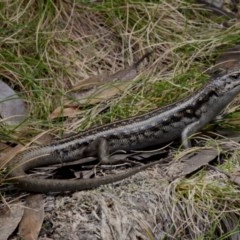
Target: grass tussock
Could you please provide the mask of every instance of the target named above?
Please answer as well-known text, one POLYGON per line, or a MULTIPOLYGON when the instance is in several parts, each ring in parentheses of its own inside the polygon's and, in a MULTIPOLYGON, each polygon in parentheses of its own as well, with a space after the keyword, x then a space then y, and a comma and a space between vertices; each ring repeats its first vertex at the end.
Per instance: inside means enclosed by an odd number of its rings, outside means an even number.
MULTIPOLYGON (((221 23, 229 21, 225 17, 215 15, 192 1, 173 0, 153 1, 101 1, 97 2, 64 0, 60 1, 47 0, 43 1, 12 0, 0 2, 0 77, 12 87, 25 101, 29 110, 29 116, 27 120, 14 129, 1 124, 0 133, 5 142, 29 142, 32 137, 49 129, 60 136, 62 132, 82 130, 92 126, 124 118, 146 112, 156 107, 168 104, 190 94, 204 84, 209 78, 206 73, 215 63, 215 59, 226 49, 239 44, 240 40, 240 32, 239 23, 231 22, 227 28, 221 23), (58 106, 64 108, 68 90, 75 84, 89 77, 106 73, 110 74, 120 70, 131 64, 149 50, 153 50, 150 62, 131 83, 126 90, 112 99, 92 106, 83 105, 77 117, 60 117, 56 120, 50 119, 50 115, 58 106), (107 106, 107 110, 101 110, 107 106)), ((155 221, 149 234, 149 239, 155 239, 154 236, 158 236, 154 228, 161 225, 160 230, 166 234, 161 236, 170 239, 222 239, 233 238, 239 234, 239 189, 231 184, 225 179, 215 173, 207 174, 203 171, 188 179, 174 182, 165 188, 164 194, 158 193, 158 200, 155 206, 155 221), (164 219, 168 219, 163 225, 164 219)), ((227 124, 234 123, 234 115, 238 108, 234 108, 233 112, 228 120, 227 124)), ((236 167, 239 163, 228 158, 231 167, 236 167)), ((156 178, 151 184, 156 184, 154 191, 157 195, 158 184, 156 178)), ((68 98, 76 104, 76 100, 68 98)))

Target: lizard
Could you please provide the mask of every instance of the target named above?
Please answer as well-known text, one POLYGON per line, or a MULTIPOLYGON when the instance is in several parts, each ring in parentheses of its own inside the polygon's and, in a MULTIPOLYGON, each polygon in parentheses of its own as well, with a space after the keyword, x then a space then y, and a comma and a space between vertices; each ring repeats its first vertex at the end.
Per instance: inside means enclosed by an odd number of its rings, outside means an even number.
POLYGON ((156 109, 144 114, 104 125, 81 132, 69 137, 64 138, 50 144, 28 149, 18 154, 9 162, 8 166, 9 174, 13 182, 19 187, 29 192, 38 192, 42 193, 87 190, 106 184, 121 180, 147 168, 157 163, 154 162, 139 166, 119 174, 106 176, 100 178, 80 179, 40 179, 26 173, 30 169, 51 164, 71 162, 72 161, 86 157, 97 157, 101 163, 108 162, 110 154, 118 150, 123 150, 128 151, 141 149, 167 143, 180 137, 183 145, 186 148, 191 146, 190 137, 192 135, 200 130, 211 121, 231 102, 240 91, 240 71, 233 70, 211 80, 206 85, 196 92, 189 96, 175 103, 156 109))

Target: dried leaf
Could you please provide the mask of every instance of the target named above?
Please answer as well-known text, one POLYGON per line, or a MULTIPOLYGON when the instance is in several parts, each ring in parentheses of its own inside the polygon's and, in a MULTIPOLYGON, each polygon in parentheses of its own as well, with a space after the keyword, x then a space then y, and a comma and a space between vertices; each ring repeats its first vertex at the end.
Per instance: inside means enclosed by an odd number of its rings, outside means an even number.
POLYGON ((222 54, 217 60, 215 65, 208 71, 208 73, 216 75, 221 75, 226 73, 226 72, 235 68, 239 68, 240 66, 240 46, 234 46, 234 47, 229 49, 222 54))
POLYGON ((125 69, 119 71, 111 75, 104 74, 97 76, 91 77, 80 82, 73 86, 71 90, 72 91, 87 90, 104 83, 116 81, 120 80, 121 81, 125 81, 130 80, 137 76, 139 69, 140 64, 142 63, 144 59, 148 58, 152 53, 152 51, 150 51, 145 54, 137 61, 130 66, 125 69))
POLYGON ((31 195, 27 197, 26 202, 26 206, 22 220, 20 223, 19 228, 19 234, 23 240, 37 240, 38 238, 39 233, 41 229, 44 218, 44 200, 42 195, 31 195))
POLYGON ((94 91, 89 93, 89 96, 86 96, 82 97, 82 95, 75 95, 75 96, 80 104, 84 104, 93 105, 109 99, 122 92, 130 85, 130 82, 120 82, 110 85, 106 86, 101 86, 94 91))
POLYGON ((213 149, 200 149, 200 150, 188 153, 181 158, 174 162, 169 168, 167 173, 171 180, 179 177, 185 176, 194 172, 198 170, 202 167, 207 165, 216 158, 219 154, 217 150, 213 149))
POLYGON ((16 125, 22 122, 27 117, 28 113, 24 103, 18 96, 14 91, 14 90, 10 88, 7 84, 1 81, 0 82, 0 114, 3 119, 2 121, 7 124, 10 125, 16 125))
POLYGON ((63 107, 58 107, 50 114, 50 119, 54 119, 60 117, 75 117, 83 112, 79 109, 79 104, 85 104, 92 105, 104 101, 113 97, 123 91, 128 87, 130 83, 129 81, 137 76, 139 72, 139 67, 143 60, 149 56, 153 52, 148 52, 141 58, 136 62, 129 67, 125 69, 119 71, 111 75, 107 75, 105 74, 88 78, 73 86, 71 90, 69 91, 68 95, 75 100, 75 104, 74 102, 68 100, 65 102, 63 107), (105 83, 111 83, 107 85, 105 83))
POLYGON ((52 135, 49 134, 50 130, 39 134, 36 136, 24 146, 20 144, 14 147, 10 147, 8 146, 5 150, 1 151, 0 162, 0 169, 2 169, 15 155, 24 150, 32 144, 37 142, 38 143, 42 144, 46 144, 50 143, 52 139, 52 135))
POLYGON ((14 231, 17 227, 19 223, 22 218, 24 210, 23 211, 23 207, 20 207, 20 204, 15 204, 9 208, 7 206, 3 209, 1 209, 0 216, 0 240, 6 240, 14 231))
POLYGON ((63 117, 74 117, 82 113, 82 111, 78 109, 79 108, 75 105, 74 105, 70 107, 67 106, 63 108, 62 107, 58 107, 50 114, 50 118, 51 120, 56 118, 63 117))
POLYGON ((148 52, 141 58, 136 62, 129 67, 125 69, 119 71, 111 75, 106 75, 106 74, 86 79, 80 83, 74 85, 69 94, 73 98, 78 100, 79 103, 84 104, 95 104, 101 102, 102 100, 106 100, 114 96, 125 89, 129 85, 128 81, 134 78, 138 75, 139 71, 139 67, 143 60, 149 56, 153 52, 148 52), (101 86, 105 83, 112 83, 108 86, 101 86))
POLYGON ((159 158, 166 152, 164 149, 165 147, 160 149, 149 151, 144 150, 142 151, 135 151, 130 153, 118 152, 117 152, 110 156, 110 158, 109 162, 112 164, 120 163, 126 161, 124 160, 129 159, 135 161, 144 161, 144 160, 152 158, 158 156, 159 158))
POLYGON ((28 142, 27 146, 29 146, 33 143, 42 144, 40 145, 47 144, 51 143, 53 139, 53 135, 49 133, 53 130, 49 130, 47 131, 42 132, 36 136, 30 141, 28 142))
POLYGON ((19 144, 13 148, 8 149, 6 152, 2 153, 1 157, 0 158, 0 169, 4 168, 5 165, 19 152, 24 149, 26 148, 23 145, 19 144))
POLYGON ((81 91, 79 92, 87 91, 91 89, 93 89, 98 86, 109 81, 109 77, 108 75, 104 73, 104 74, 96 76, 90 77, 81 81, 81 82, 76 84, 72 86, 71 92, 76 92, 81 91))

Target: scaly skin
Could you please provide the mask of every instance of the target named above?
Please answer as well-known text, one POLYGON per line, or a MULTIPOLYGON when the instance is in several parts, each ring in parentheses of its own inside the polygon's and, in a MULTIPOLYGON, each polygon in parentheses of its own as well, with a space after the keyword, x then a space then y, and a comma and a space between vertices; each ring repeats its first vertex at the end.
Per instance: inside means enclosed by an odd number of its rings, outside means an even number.
POLYGON ((16 185, 29 192, 40 192, 44 193, 51 192, 59 192, 84 190, 121 180, 147 168, 155 163, 141 166, 113 176, 106 176, 101 178, 73 180, 39 179, 25 173, 32 168, 53 164, 69 162, 86 157, 96 157, 103 161, 108 161, 107 156, 117 150, 131 151, 166 143, 180 137, 182 138, 183 146, 190 147, 189 137, 201 129, 218 115, 234 98, 240 91, 240 71, 235 71, 212 80, 203 88, 189 97, 178 102, 162 108, 157 109, 148 113, 121 121, 101 126, 72 136, 51 144, 27 150, 17 155, 9 164, 9 174, 16 185))

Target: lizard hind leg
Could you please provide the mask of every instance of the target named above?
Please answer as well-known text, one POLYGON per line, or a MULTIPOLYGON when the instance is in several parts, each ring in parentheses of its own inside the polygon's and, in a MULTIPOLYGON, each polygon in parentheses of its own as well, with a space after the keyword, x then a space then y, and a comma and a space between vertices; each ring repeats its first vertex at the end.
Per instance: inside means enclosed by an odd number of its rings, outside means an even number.
POLYGON ((110 159, 109 150, 108 144, 105 138, 101 138, 98 140, 97 153, 101 164, 108 164, 110 163, 110 159))
POLYGON ((109 148, 108 143, 106 139, 102 137, 94 141, 94 144, 93 144, 97 152, 97 156, 99 159, 99 164, 103 164, 107 165, 121 163, 127 161, 127 160, 125 157, 124 159, 120 157, 110 157, 112 156, 109 151, 109 148))
POLYGON ((87 155, 93 155, 98 158, 99 162, 99 164, 109 164, 110 162, 109 156, 110 157, 109 153, 109 149, 107 141, 105 138, 101 137, 102 138, 98 138, 92 141, 87 148, 86 148, 84 153, 87 155))

